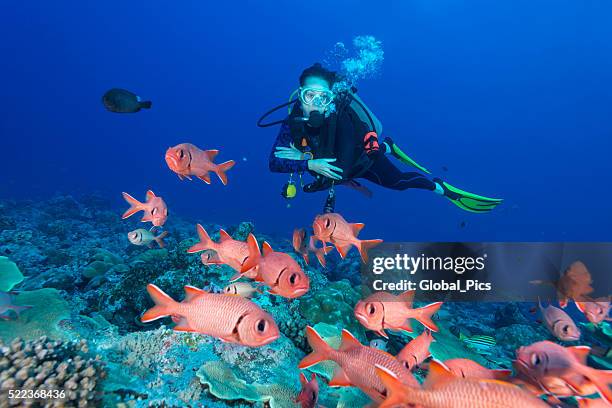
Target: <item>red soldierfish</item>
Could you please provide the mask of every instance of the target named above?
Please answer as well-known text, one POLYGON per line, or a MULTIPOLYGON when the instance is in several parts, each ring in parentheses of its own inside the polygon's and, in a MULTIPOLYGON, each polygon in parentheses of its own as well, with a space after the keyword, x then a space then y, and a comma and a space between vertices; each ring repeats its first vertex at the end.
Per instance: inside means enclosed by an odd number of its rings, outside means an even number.
POLYGON ((376 292, 372 294, 365 299, 359 301, 354 309, 354 313, 358 321, 367 329, 375 331, 380 335, 387 338, 384 329, 412 331, 411 325, 408 319, 415 319, 429 329, 437 332, 438 328, 431 318, 441 307, 442 302, 436 302, 420 308, 414 309, 412 307, 415 290, 411 291, 407 291, 397 296, 387 292, 376 292))
POLYGON ((576 395, 580 395, 585 386, 584 381, 576 381, 583 379, 595 386, 598 392, 608 403, 612 405, 612 393, 609 387, 612 382, 612 371, 598 370, 586 365, 586 361, 590 348, 585 346, 567 347, 548 341, 541 341, 528 346, 520 347, 517 351, 517 366, 529 377, 538 382, 547 377, 555 377, 561 379, 570 387, 576 391, 576 395))
POLYGON ((592 281, 591 276, 586 266, 581 261, 577 261, 573 263, 557 281, 536 280, 529 282, 533 284, 546 284, 554 286, 557 291, 559 305, 563 308, 567 307, 568 300, 571 299, 580 301, 585 299, 586 295, 592 293, 594 289, 591 286, 592 281))
POLYGON ((403 363, 410 370, 411 370, 418 366, 429 357, 431 356, 429 349, 432 342, 435 341, 430 330, 425 329, 420 335, 413 339, 397 354, 396 358, 403 363))
POLYGON ((372 248, 381 243, 382 239, 364 240, 357 239, 357 236, 365 224, 357 223, 349 224, 339 213, 326 213, 316 217, 313 224, 314 235, 318 240, 322 241, 324 246, 328 243, 334 244, 343 259, 353 244, 359 251, 363 262, 367 263, 368 258, 367 251, 372 248))
POLYGON ((489 369, 469 359, 457 358, 455 359, 451 359, 444 361, 444 365, 449 369, 451 373, 457 377, 481 379, 502 380, 507 380, 512 373, 512 370, 500 369, 489 369))
POLYGON ((580 395, 591 395, 597 393, 597 388, 580 374, 575 374, 570 376, 573 387, 570 387, 566 381, 558 377, 552 376, 546 376, 535 379, 530 372, 530 369, 517 361, 513 361, 513 366, 515 370, 515 374, 510 381, 526 389, 537 396, 548 395, 547 401, 551 403, 551 399, 555 400, 559 397, 570 397, 580 395))
POLYGON ((157 243, 160 248, 164 248, 165 244, 163 239, 169 234, 165 231, 156 236, 150 230, 142 229, 137 229, 132 231, 127 234, 129 242, 134 245, 141 246, 145 245, 153 248, 153 242, 157 243))
POLYGON ((144 215, 140 222, 151 222, 155 226, 162 226, 166 222, 168 215, 168 210, 166 204, 162 198, 157 196, 149 189, 146 194, 146 200, 144 203, 140 202, 127 193, 122 193, 125 200, 130 204, 130 208, 123 214, 122 219, 125 219, 140 211, 144 211, 144 215))
POLYGON ((454 376, 444 364, 434 359, 430 364, 429 373, 423 389, 407 387, 399 380, 395 374, 383 367, 376 367, 376 372, 385 386, 388 397, 380 404, 378 408, 390 408, 404 406, 408 404, 415 404, 430 408, 514 408, 518 407, 525 408, 549 408, 547 404, 531 394, 512 384, 497 380, 490 380, 470 378, 462 378, 454 376))
POLYGON ((295 402, 300 404, 301 408, 318 408, 319 386, 315 373, 313 373, 309 382, 305 375, 300 371, 300 381, 302 388, 300 392, 294 401, 295 402))
POLYGON ((547 307, 542 306, 541 302, 538 302, 539 307, 543 317, 546 326, 553 335, 558 339, 564 341, 576 341, 580 339, 581 333, 569 315, 561 309, 555 307, 551 305, 547 307))
POLYGON ((220 164, 213 163, 214 159, 219 152, 218 150, 208 150, 204 151, 192 144, 187 143, 183 143, 167 149, 165 159, 170 169, 176 173, 181 180, 184 178, 191 180, 191 176, 197 177, 209 185, 211 181, 209 172, 215 172, 224 185, 228 183, 226 172, 234 166, 235 162, 233 159, 220 164))
POLYGON ((333 249, 330 247, 324 246, 318 249, 315 244, 315 240, 314 236, 310 236, 307 243, 305 239, 306 235, 306 231, 303 229, 295 229, 293 233, 293 248, 297 253, 301 254, 307 264, 309 264, 309 254, 314 253, 319 262, 321 266, 325 267, 326 265, 325 255, 333 249))
POLYGON ((306 337, 313 351, 300 362, 298 367, 304 369, 312 366, 322 361, 331 360, 338 364, 333 377, 329 384, 331 386, 357 386, 378 404, 385 398, 385 388, 375 372, 376 365, 384 367, 394 374, 403 386, 419 388, 419 384, 415 377, 393 356, 381 350, 363 345, 346 330, 342 330, 342 341, 338 351, 328 345, 312 327, 306 326, 306 337))
POLYGON ((249 300, 239 296, 212 293, 190 286, 185 286, 185 299, 181 302, 176 302, 155 285, 149 284, 146 289, 155 303, 154 307, 146 311, 140 320, 144 323, 172 315, 173 321, 177 323, 173 330, 200 333, 215 337, 227 342, 253 347, 263 346, 270 343, 279 338, 279 330, 273 318, 256 304, 249 300))
POLYGON ((595 299, 591 299, 584 301, 576 301, 576 305, 579 310, 584 314, 588 321, 594 324, 598 324, 604 321, 608 321, 612 320, 609 316, 610 308, 610 297, 605 298, 595 299))
POLYGON ((254 280, 261 282, 270 287, 270 293, 278 295, 287 298, 296 298, 305 294, 309 289, 309 279, 297 262, 288 254, 274 251, 267 242, 263 242, 263 256, 260 250, 257 240, 253 234, 249 234, 247 241, 249 252, 249 256, 242 266, 243 273, 255 270, 257 275, 254 280))
POLYGON ((226 264, 238 272, 238 273, 231 278, 232 281, 240 278, 243 265, 246 260, 249 256, 248 246, 245 242, 232 239, 230 235, 222 229, 220 229, 220 238, 218 243, 214 242, 210 237, 202 225, 197 224, 197 230, 200 242, 194 245, 187 250, 188 253, 195 253, 205 251, 206 260, 202 256, 202 262, 206 264, 226 264), (210 250, 215 251, 216 256, 210 254, 210 250))
POLYGON ((203 251, 202 251, 200 256, 202 264, 207 265, 216 265, 223 264, 218 254, 213 250, 205 250, 203 251))

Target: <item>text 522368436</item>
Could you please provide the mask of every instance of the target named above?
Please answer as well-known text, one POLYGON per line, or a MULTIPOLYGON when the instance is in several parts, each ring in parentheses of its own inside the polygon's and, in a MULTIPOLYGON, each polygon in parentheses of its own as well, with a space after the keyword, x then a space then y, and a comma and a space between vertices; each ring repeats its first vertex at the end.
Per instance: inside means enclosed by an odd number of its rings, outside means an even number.
POLYGON ((66 390, 50 389, 9 389, 7 391, 9 400, 36 400, 59 399, 64 399, 66 396, 66 390))

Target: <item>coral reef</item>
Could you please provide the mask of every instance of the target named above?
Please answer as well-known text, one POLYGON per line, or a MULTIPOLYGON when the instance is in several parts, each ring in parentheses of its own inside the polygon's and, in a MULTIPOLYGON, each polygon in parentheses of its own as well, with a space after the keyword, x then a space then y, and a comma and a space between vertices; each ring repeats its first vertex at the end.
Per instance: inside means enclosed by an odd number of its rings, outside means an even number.
POLYGON ((365 341, 365 332, 363 327, 354 317, 353 310, 355 305, 361 298, 359 292, 353 288, 347 280, 342 280, 333 282, 317 291, 311 291, 304 296, 300 303, 300 312, 312 325, 321 322, 330 324, 342 329, 347 329, 360 340, 365 341))
MULTIPOLYGON (((58 406, 73 406, 84 407, 97 405, 101 399, 100 383, 105 377, 104 366, 99 356, 91 357, 87 341, 73 342, 53 341, 44 336, 38 339, 27 341, 17 338, 7 344, 0 341, 0 393, 4 395, 10 390, 21 389, 43 391, 41 390, 58 391, 60 398, 42 399, 49 402, 35 406, 53 407, 58 406)), ((3 405, 8 400, 8 405, 1 406, 20 406, 28 403, 28 400, 5 399, 3 405)))
POLYGON ((263 385, 255 383, 250 384, 236 376, 233 368, 225 363, 218 361, 213 361, 205 363, 198 371, 197 374, 202 384, 207 386, 209 392, 217 398, 230 401, 239 400, 250 402, 267 402, 271 408, 280 408, 291 407, 293 404, 293 400, 299 391, 299 387, 295 383, 287 384, 287 377, 281 379, 279 383, 272 383, 268 385, 263 385))
POLYGON ((193 401, 194 396, 198 399, 209 398, 226 400, 267 401, 271 406, 286 407, 285 403, 295 396, 299 389, 297 365, 298 357, 292 344, 288 339, 281 338, 271 346, 251 348, 225 343, 207 336, 176 332, 163 327, 152 331, 131 333, 120 337, 110 335, 97 342, 98 351, 108 359, 109 379, 103 384, 109 401, 118 396, 124 401, 146 400, 150 404, 157 401, 182 406, 193 401), (233 392, 223 388, 223 384, 231 380, 238 389, 233 392))
POLYGON ((589 359, 593 364, 597 368, 608 370, 612 369, 612 326, 606 321, 596 325, 590 322, 580 322, 580 327, 584 338, 588 338, 591 342, 601 347, 601 351, 597 352, 590 352, 589 359))
POLYGON ((98 248, 91 258, 91 263, 82 269, 82 273, 85 278, 90 279, 100 276, 106 275, 112 269, 116 269, 116 272, 121 274, 129 271, 129 268, 125 265, 120 257, 105 249, 98 248))
POLYGON ((527 318, 523 315, 517 303, 512 302, 501 306, 495 312, 495 321, 494 323, 496 328, 503 327, 515 324, 527 324, 528 322, 527 318))
POLYGON ((534 327, 530 325, 522 324, 514 324, 512 325, 503 327, 497 330, 495 336, 498 342, 509 351, 513 352, 522 345, 529 344, 539 341, 551 339, 550 333, 542 326, 538 326, 534 327))
POLYGON ((287 314, 287 318, 278 321, 278 325, 281 332, 294 343, 294 345, 304 352, 308 350, 307 342, 303 334, 308 322, 302 315, 299 310, 300 304, 299 302, 292 302, 286 310, 287 314))
POLYGON ((211 283, 210 278, 215 276, 214 267, 201 266, 199 258, 180 250, 188 246, 188 243, 182 242, 171 250, 163 249, 148 250, 133 254, 126 272, 118 271, 116 266, 109 270, 111 274, 93 296, 87 296, 88 306, 87 310, 98 311, 109 321, 118 326, 122 332, 134 330, 134 322, 151 302, 145 290, 147 284, 152 283, 164 288, 168 294, 176 299, 183 299, 183 286, 188 284, 198 287, 205 287, 211 283), (207 272, 213 270, 212 274, 207 272))
POLYGON ((35 339, 45 335, 55 339, 63 339, 67 336, 59 326, 62 320, 66 319, 70 316, 68 303, 64 300, 56 289, 48 288, 31 291, 20 292, 16 297, 16 305, 31 306, 31 308, 21 312, 17 319, 0 321, 0 338, 7 342, 11 341, 13 338, 18 337, 28 340, 35 339))
MULTIPOLYGON (((364 344, 378 337, 372 332, 366 332, 354 317, 353 308, 361 296, 359 254, 353 249, 344 260, 336 254, 329 254, 327 270, 315 264, 306 265, 292 250, 289 238, 263 235, 249 221, 231 225, 203 224, 216 241, 221 227, 236 239, 244 240, 249 233, 255 233, 259 241, 269 241, 275 250, 289 252, 302 266, 312 282, 309 294, 290 300, 264 292, 252 300, 273 316, 281 331, 281 337, 272 344, 257 348, 249 348, 197 334, 172 331, 170 317, 143 325, 138 317, 153 304, 145 289, 148 283, 155 283, 178 301, 184 297, 183 286, 187 284, 218 292, 235 272, 226 265, 203 265, 198 255, 185 252, 197 241, 194 223, 173 214, 164 229, 169 232, 164 249, 153 249, 131 245, 125 235, 129 231, 143 226, 137 219, 120 220, 122 208, 112 208, 106 199, 96 196, 79 197, 58 196, 46 201, 0 202, 0 291, 21 290, 14 297, 16 304, 33 306, 10 320, 0 321, 0 336, 5 345, 0 346, 0 374, 15 381, 51 381, 58 369, 63 373, 62 383, 72 392, 70 406, 162 407, 203 406, 208 408, 239 407, 291 407, 300 388, 298 362, 310 349, 304 335, 305 325, 312 325, 332 347, 339 347, 341 329, 348 329, 364 344), (17 348, 29 350, 49 359, 31 365, 31 371, 15 367, 27 360, 17 348), (87 343, 71 343, 66 339, 86 339, 87 343), (62 366, 60 358, 73 360, 62 366), (89 350, 100 358, 91 360, 89 350)), ((443 360, 456 357, 470 358, 490 368, 508 367, 517 346, 551 337, 546 329, 525 311, 532 305, 507 303, 473 303, 449 302, 433 317, 440 329, 431 348, 434 357, 443 360), (498 343, 487 356, 474 353, 458 338, 459 333, 493 335, 498 343)), ((308 369, 319 375, 321 405, 331 407, 363 407, 370 400, 357 388, 332 389, 326 383, 332 376, 334 363, 322 362, 308 369)), ((607 323, 595 327, 586 323, 583 332, 587 344, 609 346, 612 331, 607 323)), ((412 335, 392 331, 386 348, 395 355, 420 329, 412 335)), ((609 367, 611 359, 606 354, 588 359, 595 366, 609 367)))

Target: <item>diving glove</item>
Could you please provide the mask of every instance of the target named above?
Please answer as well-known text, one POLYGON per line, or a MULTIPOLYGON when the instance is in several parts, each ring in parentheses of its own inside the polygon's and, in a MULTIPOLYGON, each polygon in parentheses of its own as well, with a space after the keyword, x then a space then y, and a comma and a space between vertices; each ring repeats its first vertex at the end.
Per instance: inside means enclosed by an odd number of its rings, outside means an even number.
POLYGON ((490 198, 464 191, 445 182, 439 178, 436 178, 432 180, 444 190, 444 196, 448 198, 455 205, 464 210, 476 213, 482 213, 491 211, 498 205, 502 203, 503 199, 490 198))

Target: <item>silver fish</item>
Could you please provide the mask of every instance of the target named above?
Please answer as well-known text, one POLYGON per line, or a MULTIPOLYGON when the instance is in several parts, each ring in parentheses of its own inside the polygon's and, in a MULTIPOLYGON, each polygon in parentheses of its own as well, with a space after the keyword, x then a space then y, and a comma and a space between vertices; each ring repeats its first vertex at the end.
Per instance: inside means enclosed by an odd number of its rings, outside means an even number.
POLYGON ((139 246, 146 245, 152 247, 154 241, 158 244, 160 248, 164 248, 165 244, 163 238, 167 236, 169 232, 165 231, 156 236, 149 230, 140 228, 130 232, 127 235, 129 241, 133 244, 139 246))

